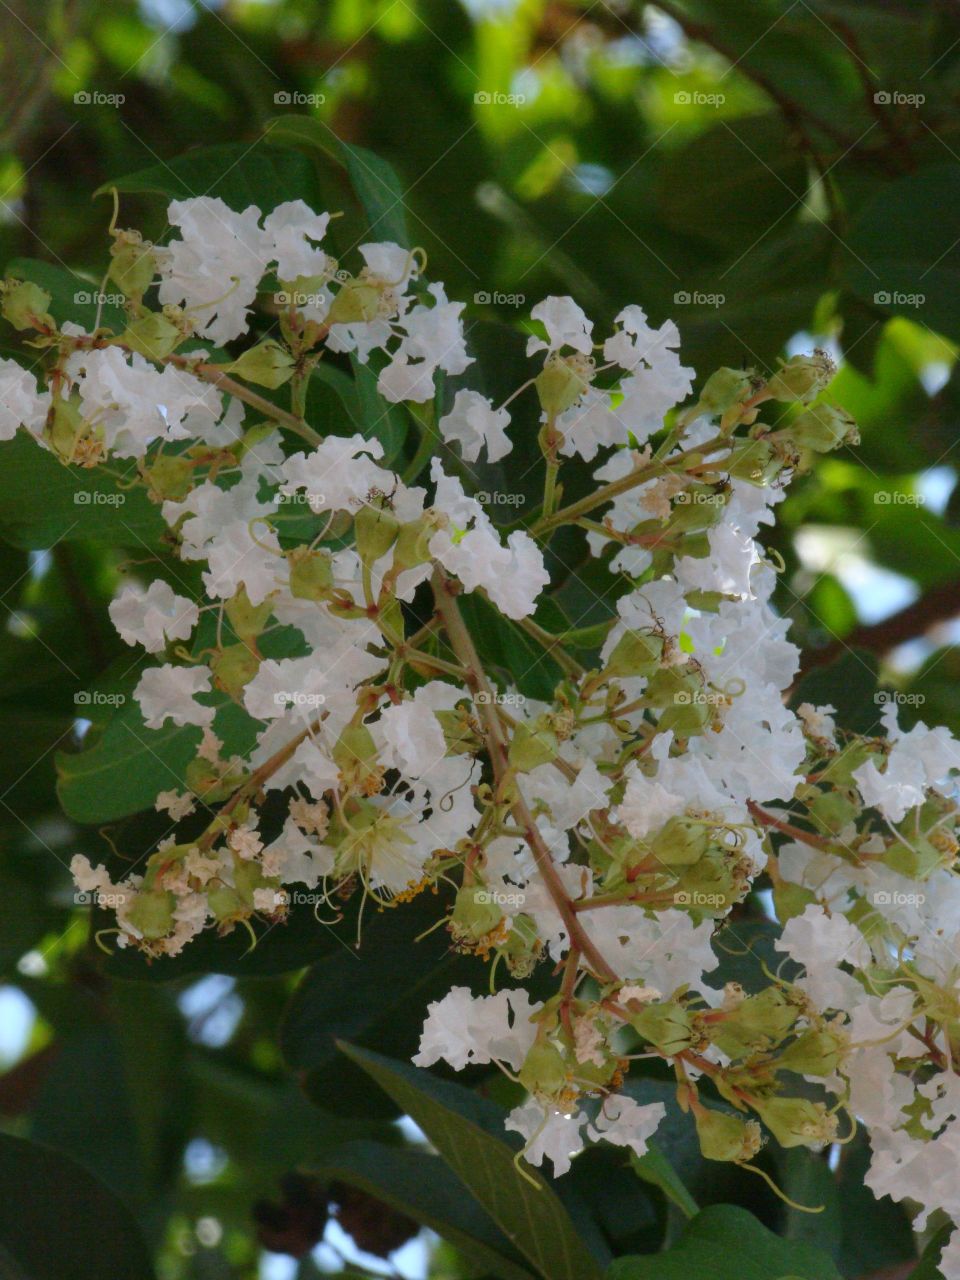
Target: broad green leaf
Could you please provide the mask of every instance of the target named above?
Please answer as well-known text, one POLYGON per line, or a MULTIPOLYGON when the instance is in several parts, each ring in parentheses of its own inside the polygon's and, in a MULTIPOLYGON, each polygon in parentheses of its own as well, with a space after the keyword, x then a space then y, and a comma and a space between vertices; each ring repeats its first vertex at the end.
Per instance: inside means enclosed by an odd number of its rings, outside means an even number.
POLYGON ((869 734, 876 732, 883 707, 877 702, 877 658, 865 650, 851 650, 829 665, 815 668, 799 681, 791 698, 791 704, 794 708, 805 702, 815 705, 832 705, 837 711, 837 721, 850 731, 869 734))
POLYGON ((844 257, 847 283, 860 298, 889 314, 898 312, 952 338, 960 339, 960 174, 955 163, 947 160, 879 186, 861 209, 847 237, 850 253, 844 257))
POLYGON ((398 1058, 409 1058, 417 1049, 427 1004, 443 996, 455 982, 483 981, 484 968, 451 951, 445 930, 428 932, 443 910, 435 896, 425 893, 410 903, 365 918, 359 942, 334 949, 314 964, 302 981, 286 1013, 281 1031, 281 1044, 288 1063, 297 1071, 309 1096, 321 1107, 341 1113, 371 1114, 372 1101, 385 1102, 338 1052, 337 1041, 342 1038, 398 1058))
MULTIPOLYGON (((178 727, 168 720, 159 730, 147 728, 129 682, 125 699, 92 745, 77 753, 60 752, 56 757, 59 799, 66 813, 77 822, 88 824, 114 821, 152 807, 160 790, 185 790, 185 773, 200 741, 201 731, 195 726, 178 727)), ((246 753, 253 746, 259 723, 221 693, 214 700, 219 709, 213 728, 223 740, 226 754, 246 753)))
POLYGON ((152 1280, 153 1266, 134 1219, 126 1207, 74 1161, 51 1148, 0 1133, 0 1273, 12 1280, 152 1280))
POLYGON ((840 1275, 827 1255, 806 1244, 782 1240, 744 1209, 729 1205, 712 1205, 703 1210, 687 1224, 674 1247, 662 1254, 619 1258, 610 1265, 605 1280, 687 1280, 700 1276, 716 1280, 805 1280, 840 1280, 840 1275))
POLYGON ((670 1201, 688 1218, 694 1217, 698 1211, 697 1203, 686 1188, 670 1162, 653 1141, 649 1139, 646 1152, 641 1158, 631 1153, 631 1163, 634 1170, 641 1179, 659 1188, 670 1201))
POLYGON ((265 124, 265 138, 274 144, 304 146, 321 152, 345 168, 352 186, 369 222, 366 238, 389 241, 405 246, 410 244, 405 215, 404 193, 398 174, 388 162, 367 148, 343 141, 322 121, 314 117, 291 115, 273 118, 265 124))
POLYGON ((502 1280, 531 1280, 532 1274, 512 1245, 473 1198, 467 1188, 438 1156, 415 1150, 390 1147, 371 1141, 356 1141, 334 1150, 311 1172, 320 1178, 345 1182, 383 1201, 432 1229, 502 1280))
POLYGON ((189 151, 167 163, 157 164, 131 174, 112 179, 101 186, 95 194, 104 195, 114 187, 122 194, 154 194, 176 201, 205 196, 220 197, 233 211, 242 212, 252 204, 266 213, 285 201, 301 199, 316 210, 322 207, 314 170, 307 158, 296 150, 267 147, 262 140, 254 143, 228 143, 189 151))
MULTIPOLYGON (((166 529, 158 506, 152 505, 141 487, 123 489, 102 469, 86 470, 61 464, 22 430, 11 440, 0 444, 0 538, 15 546, 30 549, 49 548, 62 539, 71 540, 87 539, 110 545, 154 549, 166 529)), ((120 464, 122 470, 136 474, 132 463, 120 464)))
POLYGON ((503 1128, 504 1112, 462 1087, 437 1080, 427 1072, 345 1044, 342 1050, 395 1100, 398 1106, 420 1126, 445 1161, 467 1186, 514 1245, 547 1280, 597 1280, 602 1273, 603 1246, 584 1237, 585 1225, 575 1225, 568 1209, 541 1174, 527 1170, 528 1178, 521 1175, 513 1161, 518 1145, 503 1128))

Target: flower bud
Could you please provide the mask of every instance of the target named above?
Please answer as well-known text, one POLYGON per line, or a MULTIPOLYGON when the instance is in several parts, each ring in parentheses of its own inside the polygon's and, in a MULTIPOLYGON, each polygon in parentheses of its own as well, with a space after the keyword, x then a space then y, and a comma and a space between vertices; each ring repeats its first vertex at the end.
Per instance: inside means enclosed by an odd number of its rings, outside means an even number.
POLYGON ((701 1152, 706 1159, 727 1162, 738 1162, 750 1160, 759 1150, 762 1144, 762 1137, 759 1125, 753 1120, 744 1120, 737 1116, 702 1107, 697 1108, 694 1115, 701 1152))
POLYGON ((563 1053, 551 1040, 537 1040, 530 1049, 518 1073, 519 1082, 535 1097, 553 1099, 562 1094, 567 1086, 567 1066, 563 1053))
POLYGON ((826 453, 845 444, 858 444, 860 439, 854 419, 839 408, 826 403, 812 405, 792 423, 786 431, 801 446, 819 453, 826 453))
POLYGON ((710 828, 701 821, 684 816, 676 816, 669 819, 650 843, 652 850, 659 862, 667 866, 688 866, 699 862, 710 846, 711 838, 710 828))
POLYGON ((660 1002, 648 1005, 639 1013, 632 1015, 629 1020, 631 1025, 643 1039, 651 1043, 661 1052, 670 1056, 678 1054, 691 1047, 693 1036, 691 1016, 683 1006, 675 1002, 660 1002))
POLYGON ((226 646, 212 656, 210 662, 214 685, 235 700, 239 700, 242 691, 258 672, 261 660, 259 656, 243 642, 226 646))
POLYGON ((55 323, 48 310, 51 299, 51 294, 33 282, 7 278, 0 286, 1 303, 0 310, 9 323, 20 332, 30 329, 55 329, 55 323))
POLYGON ((557 734, 538 720, 531 727, 522 722, 517 725, 510 745, 508 758, 510 766, 518 772, 527 773, 538 767, 555 759, 557 755, 558 743, 557 734))
POLYGON ((804 1145, 813 1146, 832 1141, 835 1137, 838 1128, 836 1116, 828 1113, 823 1103, 806 1099, 774 1096, 766 1098, 754 1097, 752 1104, 762 1120, 781 1146, 786 1148, 804 1145))
POLYGON ((480 884, 462 885, 458 891, 448 927, 456 942, 472 948, 488 940, 501 926, 504 918, 502 910, 493 900, 493 896, 480 884))
POLYGON ((724 465, 731 476, 744 480, 758 487, 764 487, 771 483, 780 473, 783 468, 784 462, 772 441, 764 437, 754 439, 738 440, 724 465))
POLYGON ((830 356, 821 349, 816 349, 812 355, 795 355, 785 362, 781 362, 781 368, 767 381, 767 389, 774 399, 783 402, 809 404, 831 381, 837 369, 830 356))
POLYGON ((139 301, 150 286, 157 272, 157 265, 152 245, 143 241, 138 232, 126 231, 116 235, 110 250, 112 259, 108 275, 126 297, 139 301))
POLYGON ((304 545, 300 545, 287 552, 286 556, 289 567, 289 585, 291 593, 296 598, 320 601, 328 599, 333 588, 333 564, 331 554, 323 549, 314 549, 304 545))
POLYGON ((548 419, 553 419, 574 405, 586 391, 592 378, 594 369, 592 360, 579 354, 563 357, 553 353, 547 359, 541 372, 534 381, 542 408, 548 419))
POLYGON ((619 639, 604 667, 604 675, 608 677, 649 677, 656 671, 663 654, 664 642, 662 637, 653 632, 636 631, 631 629, 626 631, 619 639))
POLYGON ((226 367, 229 372, 237 375, 247 381, 272 389, 278 388, 288 381, 294 372, 295 360, 289 351, 279 343, 272 339, 267 339, 245 352, 235 361, 226 367))
POLYGON ((265 629, 271 616, 273 604, 272 596, 255 606, 250 602, 245 586, 241 584, 236 593, 225 603, 225 613, 234 632, 239 639, 245 641, 252 641, 259 637, 265 629))
POLYGON ((326 317, 327 325, 368 323, 376 319, 380 313, 382 289, 369 280, 352 278, 344 282, 332 302, 326 317))
POLYGON ((130 924, 144 940, 149 942, 156 941, 166 936, 174 926, 173 913, 176 906, 176 897, 171 891, 159 889, 150 889, 136 894, 131 905, 123 913, 123 921, 130 924))
POLYGON ((849 1052, 849 1038, 840 1027, 828 1026, 822 1029, 811 1028, 803 1032, 777 1059, 777 1066, 805 1075, 830 1076, 840 1067, 849 1052))
POLYGON ((167 358, 183 340, 185 335, 182 329, 162 314, 149 312, 131 322, 119 339, 121 343, 143 356, 155 361, 161 361, 167 358))
POLYGON ((359 508, 354 519, 354 528, 357 551, 362 561, 368 564, 374 563, 389 551, 396 540, 400 527, 399 523, 384 497, 376 497, 359 508))
POLYGON ((161 454, 150 464, 141 464, 141 475, 146 483, 150 499, 158 504, 168 500, 175 501, 182 501, 193 487, 194 467, 190 459, 182 455, 168 454, 161 454))

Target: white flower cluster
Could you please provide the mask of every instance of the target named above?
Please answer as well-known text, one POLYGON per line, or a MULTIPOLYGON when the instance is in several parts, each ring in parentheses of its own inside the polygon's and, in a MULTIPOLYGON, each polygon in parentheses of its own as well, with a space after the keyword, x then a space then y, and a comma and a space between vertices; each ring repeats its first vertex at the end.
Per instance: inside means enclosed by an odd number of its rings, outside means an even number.
POLYGON ((513 447, 510 411, 462 385, 448 390, 425 488, 393 471, 374 435, 317 435, 304 407, 316 362, 347 353, 374 366, 383 402, 417 404, 411 423, 430 431, 439 371, 454 379, 469 366, 460 305, 423 280, 423 257, 394 244, 363 244, 359 274, 345 273, 322 246, 329 219, 295 201, 264 215, 203 198, 173 203, 168 217, 182 236, 163 249, 116 232, 111 272, 129 299, 123 332, 54 325, 45 293, 24 280, 4 283, 3 315, 48 340, 53 358, 44 390, 14 361, 0 361, 0 437, 23 428, 66 463, 90 467, 110 455, 133 459, 182 559, 201 565, 204 599, 195 602, 163 580, 126 585, 110 607, 119 636, 153 656, 133 692, 148 728, 186 727, 197 748, 181 789, 157 795, 177 829, 120 881, 79 855, 72 865, 79 887, 117 895, 117 943, 172 956, 202 931, 283 919, 292 883, 314 888, 333 909, 354 894, 384 905, 434 887, 454 948, 486 956, 519 983, 545 958, 562 974, 552 998, 534 1003, 519 984, 479 997, 461 985, 430 1006, 417 1063, 496 1064, 524 1084, 528 1098, 509 1115, 529 1161, 563 1172, 584 1143, 604 1140, 643 1152, 665 1109, 637 1102, 626 1079, 632 1058, 655 1055, 672 1065, 707 1158, 747 1163, 768 1133, 787 1146, 839 1141, 841 1110, 871 1127, 873 1189, 960 1217, 954 1166, 960 1151, 960 971, 955 784, 960 748, 943 729, 902 731, 890 707, 875 739, 838 732, 829 708, 785 706, 800 656, 770 602, 777 573, 756 540, 792 473, 852 436, 853 424, 820 396, 833 371, 822 353, 794 358, 768 379, 735 369, 715 372, 690 408, 676 411, 693 386, 672 323, 653 329, 638 306, 625 307, 602 345, 573 299, 550 297, 532 310, 527 395, 538 399, 546 483, 540 512, 504 538, 470 488, 470 463, 503 460, 513 447), (624 586, 591 669, 531 618, 550 581, 542 548, 558 527, 572 527, 624 586), (536 702, 492 683, 458 602, 474 592, 560 662, 563 676, 551 701, 536 702), (755 992, 721 981, 712 936, 762 875, 772 888, 790 978, 759 975, 755 992), (566 458, 597 459, 595 492, 564 507, 555 480, 566 458), (249 717, 254 747, 241 755, 225 749, 220 709, 229 699, 249 717), (276 329, 231 358, 208 348, 245 337, 254 316, 276 329), (774 431, 757 417, 765 400, 788 406, 787 425, 774 431), (289 410, 252 389, 291 383, 289 410), (284 804, 279 827, 264 817, 269 799, 284 804), (158 285, 159 311, 143 300, 158 285))

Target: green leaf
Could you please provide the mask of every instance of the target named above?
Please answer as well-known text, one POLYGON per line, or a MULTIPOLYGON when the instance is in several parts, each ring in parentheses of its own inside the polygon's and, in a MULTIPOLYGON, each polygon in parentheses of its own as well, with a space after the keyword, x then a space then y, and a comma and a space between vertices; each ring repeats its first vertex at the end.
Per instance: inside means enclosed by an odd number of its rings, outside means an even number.
POLYGON ((114 546, 156 548, 166 528, 158 507, 150 503, 143 488, 122 489, 102 469, 90 470, 64 466, 23 431, 0 445, 0 538, 14 546, 29 549, 49 548, 58 541, 86 539, 114 546))
MULTIPOLYGON (((195 726, 178 727, 169 721, 156 731, 146 726, 138 703, 131 693, 136 680, 128 682, 125 699, 94 743, 81 753, 57 753, 58 795, 65 813, 79 823, 91 824, 114 821, 153 807, 157 794, 164 789, 185 790, 185 769, 195 756, 202 732, 195 726)), ((215 732, 223 739, 225 755, 245 754, 253 747, 259 723, 221 693, 213 700, 219 708, 214 724, 215 732)))
POLYGON ((159 164, 104 183, 94 195, 104 195, 114 188, 123 194, 154 194, 178 200, 204 196, 219 197, 234 211, 241 212, 253 204, 266 213, 285 201, 301 198, 314 208, 320 210, 322 203, 313 166, 299 151, 265 147, 262 140, 256 143, 229 143, 189 151, 167 163, 159 164))
POLYGON ((676 1205, 687 1218, 693 1218, 698 1212, 698 1205, 684 1185, 670 1162, 652 1140, 648 1140, 646 1152, 642 1158, 631 1153, 631 1164, 635 1172, 642 1180, 658 1187, 671 1202, 676 1205))
POLYGON ((0 1133, 0 1273, 12 1280, 150 1280, 156 1274, 134 1219, 126 1207, 73 1161, 50 1148, 0 1133))
POLYGON ((926 1247, 917 1268, 910 1273, 908 1280, 942 1280, 943 1274, 938 1266, 942 1252, 954 1230, 953 1224, 948 1224, 937 1232, 926 1247))
POLYGON ((832 705, 837 709, 837 722, 850 732, 870 734, 876 731, 882 709, 876 700, 878 666, 876 656, 864 650, 851 650, 827 666, 812 669, 797 685, 791 698, 791 706, 795 708, 806 701, 816 705, 832 705))
POLYGON ((345 1182, 374 1196, 432 1229, 502 1280, 530 1280, 532 1274, 508 1240, 471 1196, 467 1188, 437 1156, 416 1150, 390 1147, 373 1141, 355 1141, 335 1150, 311 1172, 322 1179, 345 1182))
POLYGON ((610 1266, 605 1280, 689 1280, 693 1277, 709 1277, 714 1280, 840 1280, 840 1276, 829 1257, 809 1245, 782 1240, 762 1225, 747 1210, 729 1205, 712 1205, 703 1210, 688 1223, 674 1247, 662 1254, 619 1258, 610 1266))
POLYGON ((517 1146, 503 1128, 504 1113, 497 1107, 460 1086, 437 1080, 426 1072, 349 1045, 342 1045, 343 1052, 377 1082, 407 1115, 418 1124, 453 1171, 464 1182, 504 1233, 547 1280, 599 1280, 605 1250, 598 1240, 588 1242, 583 1233, 589 1229, 586 1223, 574 1223, 569 1210, 545 1179, 533 1171, 522 1177, 513 1161, 517 1146))
POLYGON ((954 162, 933 165, 878 187, 859 212, 846 239, 850 252, 845 258, 847 284, 858 297, 889 314, 900 313, 954 339, 960 338, 960 253, 956 247, 960 236, 960 175, 954 162))
POLYGON ((377 240, 392 241, 405 247, 410 244, 406 221, 403 189, 398 174, 388 162, 369 149, 340 140, 324 122, 314 117, 291 115, 270 119, 265 126, 265 137, 269 142, 281 145, 300 145, 319 151, 345 168, 354 191, 369 221, 367 235, 377 240))
POLYGON ((486 977, 483 965, 469 965, 463 957, 451 951, 447 932, 438 929, 423 936, 442 911, 433 895, 423 894, 411 903, 380 914, 364 924, 359 946, 345 944, 321 958, 306 974, 285 1015, 280 1040, 286 1060, 297 1072, 308 1095, 319 1105, 343 1113, 371 1114, 371 1102, 381 1096, 344 1061, 336 1046, 340 1038, 379 1050, 392 1057, 409 1058, 417 1049, 426 1005, 446 994, 455 979, 461 982, 486 977))

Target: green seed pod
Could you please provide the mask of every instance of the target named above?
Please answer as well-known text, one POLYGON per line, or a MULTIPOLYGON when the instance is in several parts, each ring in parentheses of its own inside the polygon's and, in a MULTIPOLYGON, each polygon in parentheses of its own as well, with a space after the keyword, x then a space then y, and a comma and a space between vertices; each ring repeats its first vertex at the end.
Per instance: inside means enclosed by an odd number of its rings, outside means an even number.
POLYGON ((56 325, 48 311, 52 295, 33 282, 7 278, 0 287, 0 310, 9 323, 20 332, 32 329, 54 329, 56 325))
POLYGON ((657 669, 662 656, 664 645, 664 638, 652 632, 627 630, 619 639, 605 665, 604 674, 608 677, 623 677, 652 676, 657 669))
POLYGON ((331 554, 323 549, 312 549, 306 546, 299 546, 286 553, 290 573, 289 582, 291 594, 297 598, 318 601, 323 601, 328 599, 333 588, 333 564, 331 554))
POLYGON ((758 487, 765 487, 778 477, 784 465, 784 461, 777 451, 773 442, 764 436, 756 439, 739 440, 734 446, 725 464, 726 469, 731 476, 748 482, 758 487))
POLYGON ((736 1116, 701 1107, 696 1110, 694 1118, 701 1151, 706 1159, 725 1162, 738 1162, 748 1160, 760 1149, 762 1139, 759 1127, 756 1121, 742 1119, 736 1116))
POLYGON ((239 643, 225 647, 211 657, 210 662, 214 685, 235 700, 239 700, 240 695, 245 687, 254 677, 259 669, 261 658, 245 644, 239 643))
POLYGON ((184 331, 161 314, 151 312, 139 317, 130 323, 120 338, 122 343, 143 356, 155 361, 161 361, 167 358, 185 338, 184 331))
POLYGON ((170 890, 153 889, 137 894, 131 906, 124 914, 124 921, 129 922, 147 942, 156 941, 166 936, 171 932, 174 923, 173 914, 176 904, 176 897, 170 890))
POLYGON ((775 1097, 753 1099, 754 1109, 782 1147, 787 1148, 804 1145, 811 1146, 832 1140, 836 1133, 837 1125, 835 1116, 829 1115, 823 1103, 801 1098, 775 1097))
POLYGON ((152 501, 159 503, 167 500, 182 501, 193 487, 194 469, 190 459, 181 455, 161 454, 154 462, 141 468, 141 474, 148 487, 148 494, 152 501))
POLYGON ((821 1029, 811 1028, 801 1034, 777 1059, 777 1065, 803 1075, 830 1076, 841 1066, 849 1051, 849 1038, 839 1029, 828 1028, 821 1029))
POLYGON ((582 397, 589 385, 582 357, 565 358, 553 354, 548 357, 543 369, 534 381, 541 405, 548 418, 555 418, 571 407, 582 397))
POLYGON ((767 389, 774 398, 781 402, 809 404, 831 381, 836 371, 836 365, 826 352, 817 348, 811 356, 797 355, 781 363, 781 368, 768 380, 767 389))
POLYGON ((826 453, 848 443, 856 445, 860 439, 854 419, 843 411, 829 404, 824 403, 811 406, 788 427, 788 432, 799 445, 819 453, 826 453))
POLYGON ((254 640, 261 635, 267 626, 272 613, 273 600, 269 597, 258 605, 251 604, 245 586, 241 585, 235 594, 225 605, 225 613, 234 632, 241 641, 254 640))
POLYGON ((384 498, 372 500, 360 507, 354 519, 354 528, 357 551, 361 559, 367 564, 373 564, 390 550, 397 538, 401 526, 384 498))
POLYGON ((115 238, 111 248, 112 259, 109 270, 109 277, 126 297, 139 301, 150 286, 157 272, 156 260, 152 245, 141 240, 138 233, 122 233, 115 238))
POLYGON ((352 278, 342 284, 329 309, 326 319, 327 325, 342 324, 368 323, 378 317, 381 307, 382 289, 369 281, 352 278))
POLYGON ((534 1096, 550 1098, 555 1097, 563 1091, 567 1083, 567 1066, 564 1056, 556 1045, 548 1040, 538 1040, 530 1049, 518 1073, 519 1082, 534 1096))
POLYGON ((289 351, 279 343, 272 339, 267 339, 245 352, 227 368, 229 372, 237 375, 245 380, 271 389, 275 389, 285 384, 293 374, 295 366, 295 360, 289 351))
POLYGON ((493 899, 492 894, 482 885, 462 885, 457 893, 455 903, 449 921, 449 927, 452 934, 458 941, 474 944, 481 942, 499 927, 503 919, 503 911, 493 899))
POLYGON ((753 390, 754 371, 750 369, 741 369, 722 367, 711 374, 704 385, 697 408, 699 413, 707 413, 713 415, 724 415, 750 398, 753 390))
POLYGON ((557 758, 558 744, 557 734, 537 720, 531 727, 521 722, 517 726, 510 745, 508 758, 510 766, 518 772, 526 773, 557 758))
POLYGON ((682 1052, 690 1047, 693 1041, 692 1018, 683 1006, 675 1002, 658 1002, 646 1006, 641 1012, 630 1017, 630 1024, 642 1038, 652 1044, 663 1053, 671 1056, 682 1052))
POLYGON ((701 821, 684 816, 675 816, 670 819, 650 842, 652 851, 660 862, 667 866, 689 866, 699 862, 711 844, 711 833, 709 828, 701 821))

